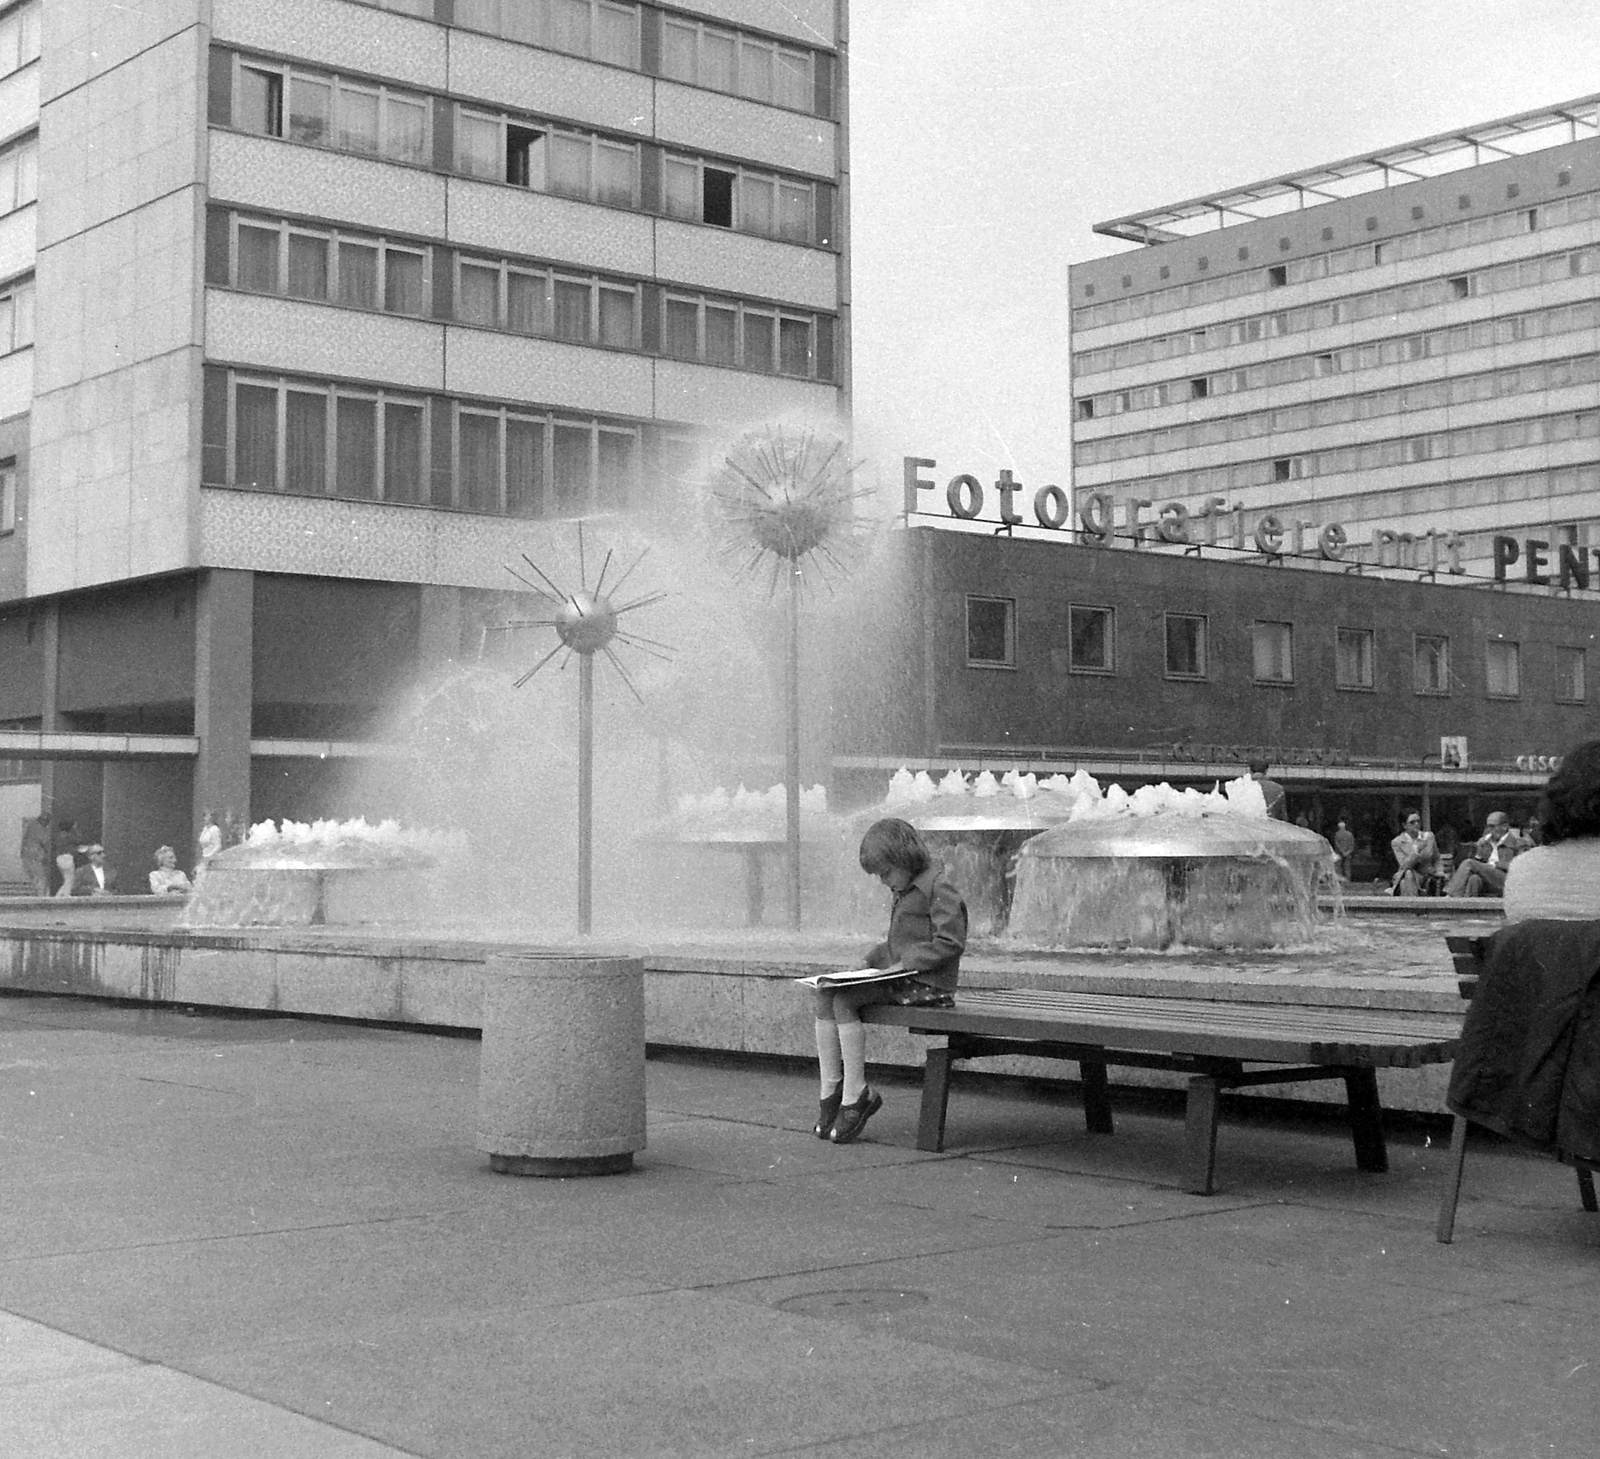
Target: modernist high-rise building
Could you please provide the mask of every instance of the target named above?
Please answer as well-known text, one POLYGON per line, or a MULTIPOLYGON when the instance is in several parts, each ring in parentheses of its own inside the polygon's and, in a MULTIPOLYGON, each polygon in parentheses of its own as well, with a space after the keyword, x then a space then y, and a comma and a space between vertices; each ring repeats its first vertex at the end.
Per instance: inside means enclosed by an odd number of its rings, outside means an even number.
POLYGON ((1072 267, 1073 471, 1077 493, 1106 492, 1117 498, 1117 528, 1125 529, 1130 502, 1147 523, 1165 500, 1210 517, 1193 539, 1234 545, 1236 524, 1272 511, 1293 535, 1299 522, 1339 523, 1366 559, 1432 568, 1446 534, 1468 573, 1488 573, 1493 535, 1548 542, 1553 564, 1561 546, 1589 547, 1600 509, 1600 167, 1593 96, 1107 221, 1096 232, 1146 246, 1072 267))
MULTIPOLYGON (((454 653, 536 524, 661 510, 705 435, 778 418, 839 419, 850 380, 846 0, 306 0, 168 0, 142 5, 27 0, 0 11, 0 757, 0 830, 42 802, 108 842, 137 826, 140 858, 159 839, 190 846, 198 815, 301 813, 326 757, 357 753, 390 686, 430 658, 454 653)), ((4 828, 0 880, 17 837, 4 828)))

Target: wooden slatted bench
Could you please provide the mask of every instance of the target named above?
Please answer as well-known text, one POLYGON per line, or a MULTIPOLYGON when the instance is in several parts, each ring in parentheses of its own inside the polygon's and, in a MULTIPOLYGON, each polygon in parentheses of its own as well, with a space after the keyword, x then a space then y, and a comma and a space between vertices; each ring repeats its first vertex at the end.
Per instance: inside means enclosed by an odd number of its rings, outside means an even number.
POLYGON ((927 1051, 917 1141, 920 1150, 942 1150, 952 1069, 958 1060, 1009 1054, 1076 1061, 1081 1072, 1087 1130, 1108 1135, 1113 1129, 1106 1070, 1112 1065, 1172 1070, 1188 1074, 1185 1165, 1188 1188, 1199 1194, 1213 1193, 1219 1093, 1224 1090, 1267 1084, 1338 1078, 1345 1080, 1357 1166, 1370 1172, 1388 1169, 1375 1069, 1416 1066, 1453 1059, 1461 1021, 1373 1011, 1024 989, 959 991, 953 1009, 873 1005, 860 1010, 865 1022, 904 1027, 917 1034, 946 1036, 947 1044, 927 1051))

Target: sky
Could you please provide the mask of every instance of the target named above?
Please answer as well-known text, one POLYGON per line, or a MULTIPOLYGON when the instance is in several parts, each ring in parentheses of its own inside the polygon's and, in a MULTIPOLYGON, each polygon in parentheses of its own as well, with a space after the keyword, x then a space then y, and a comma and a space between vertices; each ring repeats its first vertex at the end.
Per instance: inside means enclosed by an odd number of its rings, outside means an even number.
POLYGON ((1130 247, 1092 232, 1092 223, 1447 130, 1600 92, 1600 0, 983 0, 850 0, 854 432, 865 475, 897 491, 903 455, 935 458, 940 481, 965 470, 987 484, 1005 467, 1030 488, 1068 480, 1070 438, 1067 265, 1130 247))

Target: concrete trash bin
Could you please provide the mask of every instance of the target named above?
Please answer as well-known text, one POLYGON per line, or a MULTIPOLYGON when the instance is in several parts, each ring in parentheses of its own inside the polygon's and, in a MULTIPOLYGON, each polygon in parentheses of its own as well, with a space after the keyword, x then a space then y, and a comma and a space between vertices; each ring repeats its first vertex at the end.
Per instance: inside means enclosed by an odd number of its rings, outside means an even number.
POLYGON ((617 955, 490 955, 484 975, 477 1143, 497 1173, 554 1177, 619 1173, 632 1169, 633 1153, 646 1145, 644 988, 642 959, 617 955))

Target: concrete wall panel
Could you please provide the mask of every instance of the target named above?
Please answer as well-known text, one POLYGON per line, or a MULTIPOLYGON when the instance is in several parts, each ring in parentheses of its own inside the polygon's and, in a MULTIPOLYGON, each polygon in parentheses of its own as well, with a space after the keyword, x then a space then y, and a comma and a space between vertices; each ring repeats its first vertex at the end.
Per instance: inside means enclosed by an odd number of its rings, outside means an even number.
POLYGON ((441 238, 445 232, 445 179, 428 172, 278 141, 213 129, 209 134, 209 196, 214 200, 257 207, 267 211, 334 218, 359 226, 441 238))
POLYGON ((610 132, 623 131, 650 136, 652 115, 651 78, 627 71, 462 30, 450 31, 450 90, 456 95, 556 119, 586 122, 610 132))
MULTIPOLYGON (((76 90, 45 102, 40 121, 40 248, 106 222, 198 180, 197 130, 200 125, 200 89, 205 61, 198 30, 188 30, 163 41, 76 90)), ((92 7, 97 15, 118 7, 92 7)))
POLYGON ((591 414, 614 414, 647 419, 651 413, 651 361, 645 357, 480 330, 452 328, 448 332, 446 391, 501 400, 530 400, 591 414))
POLYGON ((337 0, 227 0, 212 0, 212 30, 216 41, 282 56, 315 56, 318 68, 350 70, 421 87, 444 89, 446 73, 446 31, 432 23, 337 0))
POLYGON ((649 276, 653 269, 652 219, 646 216, 505 186, 452 178, 449 184, 449 239, 462 246, 513 252, 564 262, 581 263, 589 269, 649 276))
POLYGON ((771 107, 717 92, 662 81, 658 87, 656 103, 656 134, 669 149, 680 139, 694 139, 682 143, 688 151, 718 153, 802 174, 832 178, 835 170, 836 125, 816 117, 771 107))
POLYGON ((443 382, 443 327, 423 321, 296 301, 209 289, 206 295, 206 355, 209 360, 302 374, 387 383, 415 390, 439 390, 443 382))
POLYGON ((778 300, 831 311, 838 306, 836 258, 832 253, 663 219, 656 222, 658 278, 725 292, 778 300))
POLYGON ((136 4, 92 4, 71 0, 51 0, 43 6, 41 98, 47 102, 114 70, 187 29, 198 31, 209 7, 208 0, 141 0, 136 4))
POLYGON ((782 419, 822 422, 837 421, 839 392, 832 385, 731 371, 673 361, 658 361, 656 367, 656 411, 661 418, 695 424, 744 426, 782 419))

